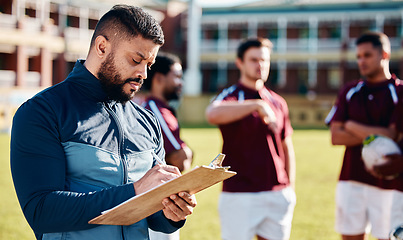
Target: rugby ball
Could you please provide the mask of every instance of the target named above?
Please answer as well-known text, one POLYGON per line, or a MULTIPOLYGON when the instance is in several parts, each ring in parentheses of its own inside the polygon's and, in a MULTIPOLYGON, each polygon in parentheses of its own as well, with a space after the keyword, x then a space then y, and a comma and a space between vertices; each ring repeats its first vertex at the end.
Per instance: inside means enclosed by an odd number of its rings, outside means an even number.
POLYGON ((362 154, 362 158, 366 167, 370 170, 372 170, 374 165, 378 165, 386 162, 387 161, 384 157, 385 155, 396 154, 401 154, 401 151, 397 143, 390 138, 384 136, 378 135, 369 135, 363 142, 362 154))

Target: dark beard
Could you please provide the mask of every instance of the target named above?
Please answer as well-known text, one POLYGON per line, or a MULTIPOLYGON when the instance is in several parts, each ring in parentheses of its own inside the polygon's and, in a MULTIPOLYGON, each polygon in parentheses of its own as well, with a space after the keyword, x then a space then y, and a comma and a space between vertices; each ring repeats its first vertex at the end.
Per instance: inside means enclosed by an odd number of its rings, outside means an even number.
POLYGON ((133 81, 138 83, 143 84, 143 79, 139 78, 130 78, 123 81, 121 75, 117 72, 116 67, 114 63, 114 55, 115 54, 111 53, 102 64, 98 72, 97 76, 101 84, 103 89, 107 95, 110 100, 114 100, 123 104, 130 100, 134 97, 135 91, 133 91, 130 93, 126 93, 123 91, 123 87, 125 84, 133 81))
POLYGON ((176 87, 176 89, 175 87, 172 91, 166 90, 165 90, 163 94, 165 99, 168 101, 175 100, 179 100, 180 98, 180 89, 176 87))

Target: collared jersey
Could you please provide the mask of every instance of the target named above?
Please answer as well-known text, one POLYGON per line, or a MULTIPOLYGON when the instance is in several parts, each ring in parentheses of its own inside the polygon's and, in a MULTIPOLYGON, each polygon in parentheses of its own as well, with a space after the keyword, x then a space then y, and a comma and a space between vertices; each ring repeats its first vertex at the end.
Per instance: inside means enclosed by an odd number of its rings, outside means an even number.
POLYGON ((288 108, 285 100, 280 96, 274 92, 266 88, 257 91, 247 88, 241 84, 237 84, 225 89, 216 97, 214 101, 236 101, 240 102, 250 99, 263 99, 273 110, 278 120, 277 124, 279 129, 277 133, 272 132, 266 124, 262 121, 257 112, 251 114, 237 121, 231 123, 219 125, 220 130, 223 138, 223 146, 222 151, 226 156, 223 165, 230 166, 233 171, 237 172, 237 175, 224 181, 223 186, 223 191, 230 192, 255 192, 275 190, 281 189, 289 185, 289 179, 285 167, 285 154, 282 146, 282 142, 286 137, 291 136, 293 130, 290 123, 288 108))
POLYGON ((180 150, 183 146, 187 146, 184 142, 180 137, 180 126, 175 114, 175 110, 160 100, 156 98, 152 97, 148 97, 143 105, 147 109, 151 110, 157 118, 161 126, 164 142, 164 148, 167 155, 176 150, 180 150))
MULTIPOLYGON (((397 103, 403 99, 403 86, 401 81, 393 77, 392 79, 377 83, 372 83, 362 80, 356 81, 348 84, 340 91, 335 105, 327 117, 327 124, 331 123, 332 121, 345 122, 348 120, 353 120, 362 124, 372 126, 387 127, 396 122, 395 114, 397 103)), ((386 189, 398 189, 403 187, 401 179, 387 180, 376 178, 366 171, 363 161, 361 157, 362 145, 356 146, 346 146, 339 180, 352 180, 386 189)))
POLYGON ((184 223, 174 223, 164 217, 161 211, 130 226, 100 226, 87 224, 89 220, 101 214, 103 211, 111 208, 136 195, 132 183, 142 177, 156 163, 152 151, 164 160, 164 152, 159 124, 153 114, 130 101, 125 104, 109 101, 99 82, 84 66, 82 61, 78 61, 66 80, 41 92, 23 104, 16 113, 13 122, 11 137, 11 169, 16 192, 22 209, 27 220, 38 239, 81 239, 85 240, 114 239, 126 239, 143 240, 148 239, 148 228, 165 232, 173 232, 184 223))

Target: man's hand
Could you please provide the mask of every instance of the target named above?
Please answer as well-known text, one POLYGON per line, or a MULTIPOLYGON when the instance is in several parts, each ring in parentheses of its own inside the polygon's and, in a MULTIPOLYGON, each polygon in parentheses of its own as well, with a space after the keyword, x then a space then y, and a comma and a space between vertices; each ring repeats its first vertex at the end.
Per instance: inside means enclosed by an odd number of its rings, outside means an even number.
POLYGON ((176 222, 179 221, 184 220, 188 217, 187 216, 193 213, 193 209, 197 204, 195 196, 185 192, 180 192, 180 193, 173 195, 172 195, 168 198, 163 199, 162 203, 164 207, 163 211, 165 216, 169 219, 176 222))
POLYGON ((178 168, 174 166, 166 165, 160 165, 158 164, 151 169, 140 179, 136 182, 133 183, 136 195, 138 195, 147 191, 166 182, 175 178, 179 177, 181 174, 178 168))
POLYGON ((388 160, 386 162, 382 164, 376 165, 373 167, 373 171, 370 171, 370 173, 379 178, 384 178, 388 176, 391 176, 398 175, 403 172, 403 156, 398 154, 391 154, 393 155, 388 155, 384 157, 388 160))
POLYGON ((257 101, 258 105, 257 111, 260 117, 265 124, 267 124, 272 131, 275 132, 277 131, 277 120, 275 114, 271 108, 267 103, 262 100, 257 101))

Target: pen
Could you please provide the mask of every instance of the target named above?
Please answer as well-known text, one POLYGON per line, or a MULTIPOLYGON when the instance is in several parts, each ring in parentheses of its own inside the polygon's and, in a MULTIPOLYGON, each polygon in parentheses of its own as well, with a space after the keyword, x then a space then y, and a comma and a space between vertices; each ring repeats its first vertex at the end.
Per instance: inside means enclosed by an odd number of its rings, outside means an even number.
POLYGON ((160 158, 153 150, 152 153, 153 156, 160 165, 166 165, 164 161, 160 159, 160 158))

